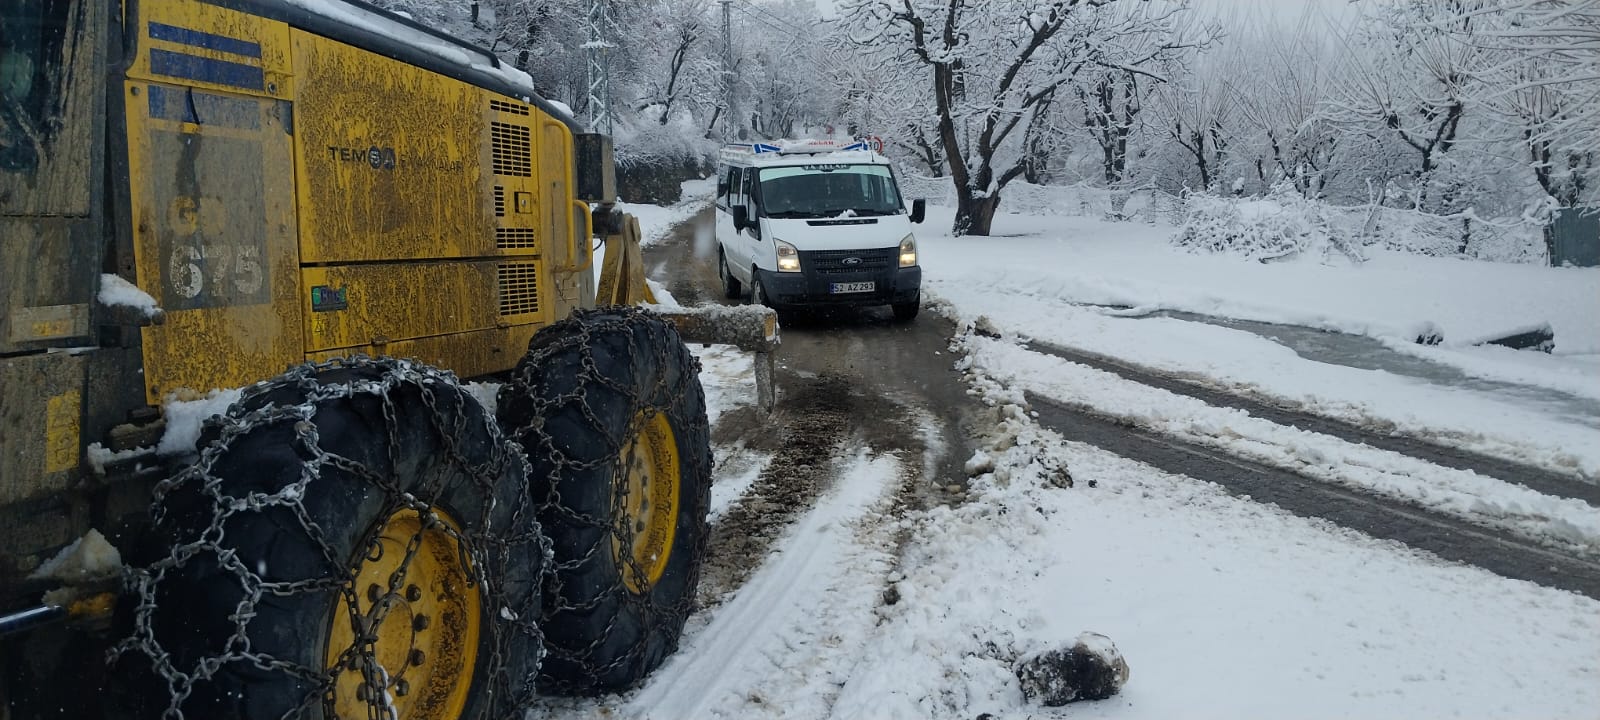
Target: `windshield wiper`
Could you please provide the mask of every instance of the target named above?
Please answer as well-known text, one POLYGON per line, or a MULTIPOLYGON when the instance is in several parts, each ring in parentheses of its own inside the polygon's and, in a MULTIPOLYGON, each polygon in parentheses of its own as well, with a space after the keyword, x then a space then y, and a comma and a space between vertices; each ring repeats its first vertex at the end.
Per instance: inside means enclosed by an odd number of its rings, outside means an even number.
POLYGON ((787 211, 768 212, 766 217, 773 218, 800 218, 821 217, 821 215, 810 211, 794 210, 785 210, 787 211))

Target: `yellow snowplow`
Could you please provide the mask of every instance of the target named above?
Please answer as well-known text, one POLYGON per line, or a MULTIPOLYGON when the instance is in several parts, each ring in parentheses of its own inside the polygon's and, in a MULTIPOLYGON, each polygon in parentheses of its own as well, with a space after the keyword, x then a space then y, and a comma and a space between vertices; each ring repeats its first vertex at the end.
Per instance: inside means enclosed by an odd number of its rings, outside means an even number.
POLYGON ((699 368, 672 323, 634 307, 643 276, 604 277, 606 307, 597 307, 593 239, 632 246, 610 272, 637 273, 637 233, 615 208, 609 138, 588 133, 491 53, 361 2, 286 0, 9 0, 0 9, 0 458, 0 717, 336 718, 520 718, 533 692, 590 693, 632 686, 675 649, 704 555, 711 460, 699 368))

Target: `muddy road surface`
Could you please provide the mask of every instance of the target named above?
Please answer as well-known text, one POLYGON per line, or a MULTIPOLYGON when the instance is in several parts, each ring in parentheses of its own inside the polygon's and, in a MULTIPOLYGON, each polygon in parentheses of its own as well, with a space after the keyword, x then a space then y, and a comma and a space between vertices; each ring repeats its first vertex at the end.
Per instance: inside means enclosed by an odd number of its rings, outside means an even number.
MULTIPOLYGON (((972 455, 973 419, 977 407, 953 364, 958 357, 948 347, 955 328, 950 321, 928 312, 910 322, 897 322, 888 307, 782 314, 782 346, 777 355, 777 405, 768 418, 759 417, 750 406, 732 410, 719 419, 712 431, 715 444, 769 454, 771 458, 747 491, 715 522, 700 602, 712 605, 738 587, 759 566, 785 528, 814 505, 835 480, 836 459, 863 449, 897 456, 906 474, 896 504, 912 508, 942 501, 945 486, 964 483, 963 462, 972 455)), ((724 298, 717 273, 712 211, 708 208, 674 229, 669 237, 644 249, 646 274, 664 286, 682 305, 743 304, 745 300, 724 298)))

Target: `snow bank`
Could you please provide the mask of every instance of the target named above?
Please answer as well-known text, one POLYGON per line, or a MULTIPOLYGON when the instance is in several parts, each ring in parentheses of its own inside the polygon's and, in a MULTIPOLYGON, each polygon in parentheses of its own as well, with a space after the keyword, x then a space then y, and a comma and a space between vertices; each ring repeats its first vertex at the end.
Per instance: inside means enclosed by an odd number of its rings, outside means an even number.
MULTIPOLYGON (((618 202, 618 208, 639 218, 642 233, 641 246, 648 246, 664 240, 671 232, 673 228, 705 209, 715 192, 715 178, 687 180, 681 183, 682 199, 669 207, 642 203, 618 202)), ((596 259, 597 268, 604 255, 596 259)))
POLYGON ((1548 261, 1542 233, 1543 224, 1534 217, 1481 219, 1471 210, 1451 215, 1436 215, 1415 211, 1380 206, 1338 207, 1329 206, 1326 211, 1333 223, 1366 244, 1395 251, 1434 257, 1451 257, 1495 262, 1544 264, 1548 261))
MULTIPOLYGON (((1395 453, 1271 422, 1237 409, 1211 406, 1200 400, 1136 383, 1105 372, 1027 350, 1002 340, 970 336, 965 342, 970 354, 963 364, 981 380, 1089 406, 1093 411, 1188 441, 1219 448, 1233 454, 1337 484, 1398 499, 1476 522, 1489 524, 1553 543, 1586 546, 1591 552, 1600 548, 1600 513, 1583 501, 1546 495, 1512 483, 1466 471, 1442 467, 1395 453)), ((1567 446, 1598 436, 1575 428, 1559 434, 1545 452, 1561 454, 1567 446)), ((1584 466, 1585 473, 1600 473, 1600 468, 1584 466)), ((1559 464, 1561 459, 1545 459, 1546 466, 1559 464)), ((1558 434, 1562 428, 1546 428, 1558 434)))
POLYGON ((1366 264, 1240 262, 1236 256, 1187 253, 1170 245, 1171 226, 1077 218, 1000 215, 992 238, 955 238, 937 233, 948 226, 953 211, 936 207, 919 233, 926 291, 962 320, 990 319, 991 334, 1034 339, 1117 357, 1172 373, 1204 376, 1216 385, 1272 398, 1284 404, 1566 472, 1600 473, 1600 431, 1592 418, 1532 392, 1489 392, 1466 385, 1438 384, 1388 372, 1352 368, 1304 358, 1267 334, 1149 315, 1160 308, 1373 336, 1395 352, 1457 370, 1466 376, 1569 394, 1568 406, 1600 399, 1600 324, 1593 321, 1595 298, 1600 298, 1600 269, 1547 267, 1426 257, 1374 247, 1366 264), (1471 345, 1468 341, 1547 321, 1556 333, 1554 355, 1471 345), (1433 327, 1445 342, 1432 348, 1414 343, 1420 328, 1433 327), (1136 306, 1139 319, 1090 305, 1136 306))

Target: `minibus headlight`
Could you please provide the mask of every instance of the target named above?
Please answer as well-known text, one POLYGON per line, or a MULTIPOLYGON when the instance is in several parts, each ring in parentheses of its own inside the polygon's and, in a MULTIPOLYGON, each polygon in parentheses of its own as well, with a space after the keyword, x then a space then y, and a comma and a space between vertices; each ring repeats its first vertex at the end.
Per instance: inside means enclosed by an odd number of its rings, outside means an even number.
POLYGON ((801 266, 798 251, 793 245, 780 240, 775 240, 777 267, 778 272, 801 272, 801 266))
POLYGON ((917 265, 917 256, 916 245, 914 235, 909 234, 900 242, 899 249, 899 266, 903 268, 908 267, 912 267, 917 265))

